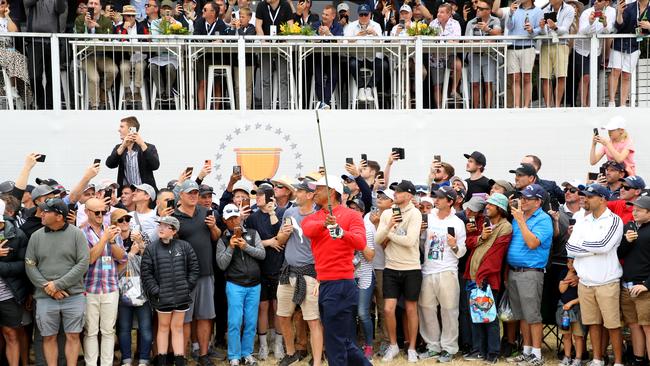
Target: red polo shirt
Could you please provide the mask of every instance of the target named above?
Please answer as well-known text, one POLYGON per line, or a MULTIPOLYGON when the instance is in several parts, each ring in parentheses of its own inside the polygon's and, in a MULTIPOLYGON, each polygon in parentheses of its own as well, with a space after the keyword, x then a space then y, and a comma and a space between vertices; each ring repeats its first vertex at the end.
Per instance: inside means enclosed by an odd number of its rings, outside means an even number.
POLYGON ((363 250, 366 246, 365 228, 361 214, 344 206, 338 205, 333 210, 333 214, 336 218, 338 225, 344 230, 344 236, 339 239, 332 239, 324 223, 328 213, 327 209, 322 209, 306 217, 301 224, 304 234, 311 240, 312 250, 315 261, 315 266, 318 281, 354 279, 353 255, 355 250, 363 250))
POLYGON ((633 215, 633 206, 627 206, 625 200, 617 200, 613 201, 610 201, 606 204, 611 211, 622 219, 624 225, 629 222, 634 220, 633 215))

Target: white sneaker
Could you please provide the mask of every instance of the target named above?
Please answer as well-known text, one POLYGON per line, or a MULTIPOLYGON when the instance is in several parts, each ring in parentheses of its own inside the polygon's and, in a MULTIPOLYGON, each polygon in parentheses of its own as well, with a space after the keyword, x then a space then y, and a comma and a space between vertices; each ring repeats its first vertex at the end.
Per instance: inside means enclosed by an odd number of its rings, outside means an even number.
POLYGON ((366 99, 369 103, 370 102, 374 101, 373 89, 371 88, 366 88, 366 99))
POLYGON ((258 359, 262 360, 266 360, 268 358, 269 352, 268 345, 264 343, 260 343, 258 353, 258 359))
POLYGON ((614 101, 609 101, 608 103, 608 107, 616 107, 616 102, 614 101))
POLYGON ((419 358, 418 359, 418 354, 416 350, 409 349, 407 353, 407 358, 409 363, 414 363, 418 362, 419 358))
POLYGON ((274 351, 273 349, 274 356, 277 360, 281 360, 284 356, 285 354, 283 346, 283 339, 281 335, 276 335, 276 338, 274 344, 274 351))
POLYGON ((396 356, 399 354, 399 347, 396 345, 390 345, 386 350, 382 359, 382 362, 391 362, 394 358, 396 356))
POLYGON ((367 100, 366 92, 366 88, 359 88, 357 97, 358 101, 362 102, 366 102, 367 100))

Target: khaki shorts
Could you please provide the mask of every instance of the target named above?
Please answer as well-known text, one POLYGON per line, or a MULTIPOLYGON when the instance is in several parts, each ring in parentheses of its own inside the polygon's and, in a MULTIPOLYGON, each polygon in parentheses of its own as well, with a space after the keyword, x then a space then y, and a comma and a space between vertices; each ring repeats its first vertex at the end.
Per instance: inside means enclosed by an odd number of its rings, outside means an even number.
POLYGON ((560 334, 570 334, 574 336, 583 337, 584 335, 583 328, 581 323, 576 321, 577 322, 572 322, 571 325, 570 329, 566 330, 562 330, 559 326, 558 329, 560 329, 560 334))
POLYGON ((625 324, 633 324, 637 323, 640 325, 650 325, 650 292, 646 291, 634 298, 630 296, 628 289, 624 288, 620 288, 620 294, 621 306, 623 317, 625 324))
MULTIPOLYGON (((296 285, 296 278, 291 276, 289 284, 279 284, 277 290, 277 315, 283 317, 290 317, 294 312, 296 306, 293 302, 293 296, 296 285)), ((300 305, 302 311, 303 319, 307 321, 319 319, 319 312, 318 297, 313 294, 318 283, 316 279, 309 276, 304 276, 307 285, 305 298, 300 305)))
POLYGON ((569 49, 568 45, 556 44, 544 44, 541 49, 540 60, 540 78, 545 79, 551 79, 553 76, 558 77, 566 77, 568 69, 568 61, 570 49, 569 49))
POLYGON ((590 325, 603 324, 606 329, 615 329, 621 327, 621 320, 619 302, 620 286, 618 282, 614 282, 606 285, 587 287, 580 283, 578 286, 578 293, 581 309, 581 317, 584 325, 590 325))
POLYGON ((532 73, 535 61, 535 48, 531 46, 531 47, 523 49, 511 49, 507 50, 507 70, 508 74, 523 73, 532 73))

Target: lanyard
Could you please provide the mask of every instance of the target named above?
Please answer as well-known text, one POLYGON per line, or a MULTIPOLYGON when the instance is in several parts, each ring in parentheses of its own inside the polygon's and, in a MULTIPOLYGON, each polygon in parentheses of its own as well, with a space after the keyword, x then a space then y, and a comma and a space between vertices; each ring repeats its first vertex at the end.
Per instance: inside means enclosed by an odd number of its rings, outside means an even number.
POLYGON ((643 12, 644 13, 641 13, 639 1, 638 0, 636 1, 637 7, 637 17, 638 15, 637 22, 637 26, 639 26, 640 22, 646 14, 648 9, 648 4, 646 7, 643 12))
POLYGON ((280 3, 275 11, 275 14, 272 14, 272 11, 270 5, 267 4, 267 7, 269 12, 269 16, 271 19, 272 24, 275 25, 275 22, 279 13, 279 12, 281 5, 280 3))
POLYGON ((212 31, 213 33, 215 26, 216 28, 217 22, 219 20, 215 20, 211 27, 207 22, 205 24, 207 35, 212 35, 212 31))

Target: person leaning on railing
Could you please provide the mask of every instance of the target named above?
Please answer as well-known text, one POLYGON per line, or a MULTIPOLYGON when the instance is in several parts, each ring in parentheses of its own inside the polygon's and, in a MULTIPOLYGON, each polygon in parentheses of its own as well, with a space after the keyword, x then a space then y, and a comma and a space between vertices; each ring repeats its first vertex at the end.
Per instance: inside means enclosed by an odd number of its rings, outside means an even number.
MULTIPOLYGON (((13 40, 9 37, 0 37, 0 68, 9 76, 11 85, 5 86, 3 88, 11 88, 13 96, 19 96, 23 98, 26 104, 31 100, 31 92, 26 57, 17 51, 14 47, 13 40)), ((0 34, 10 33, 20 31, 9 15, 10 11, 8 0, 0 0, 0 34)), ((5 89, 0 89, 0 93, 5 94, 5 89)))
MULTIPOLYGON (((94 54, 84 61, 82 66, 87 75, 88 91, 88 96, 91 109, 98 109, 101 101, 105 103, 118 71, 117 67, 112 59, 106 56, 104 52, 100 52, 95 50, 94 54), (100 76, 99 72, 103 72, 103 77, 102 90, 100 90, 100 76)), ((88 0, 88 10, 85 16, 78 16, 75 22, 75 33, 86 34, 109 34, 113 33, 113 27, 111 19, 101 14, 101 5, 99 0, 88 0)))
MULTIPOLYGON (((133 101, 137 101, 141 99, 140 92, 144 79, 144 61, 147 57, 141 52, 135 52, 133 53, 125 52, 120 53, 122 59, 119 65, 122 85, 126 91, 127 95, 131 97, 133 101), (133 87, 131 87, 131 73, 134 73, 133 87)), ((120 34, 129 36, 134 35, 146 35, 150 32, 145 25, 141 23, 137 23, 135 18, 136 14, 136 10, 134 6, 129 5, 125 5, 122 12, 123 22, 115 27, 115 34, 120 34)), ((139 42, 135 37, 130 39, 124 39, 121 41, 139 42)))
MULTIPOLYGON (((251 22, 253 14, 249 7, 241 7, 233 18, 225 33, 226 35, 241 36, 252 36, 256 35, 255 26, 249 22, 251 22)), ((247 109, 250 109, 252 105, 253 77, 253 59, 252 55, 248 54, 246 56, 246 78, 246 103, 247 109)), ((237 77, 239 64, 233 71, 234 79, 235 95, 239 96, 239 78, 237 77)), ((241 108, 241 101, 238 97, 238 107, 241 108)))
MULTIPOLYGON (((211 36, 217 36, 225 33, 227 26, 219 17, 219 6, 213 1, 211 1, 206 3, 203 7, 202 17, 195 22, 194 29, 194 35, 211 36)), ((209 62, 207 59, 208 55, 207 54, 197 59, 196 68, 198 84, 197 98, 198 100, 198 109, 206 109, 206 79, 207 69, 214 61, 214 54, 209 55, 212 56, 209 62)))

